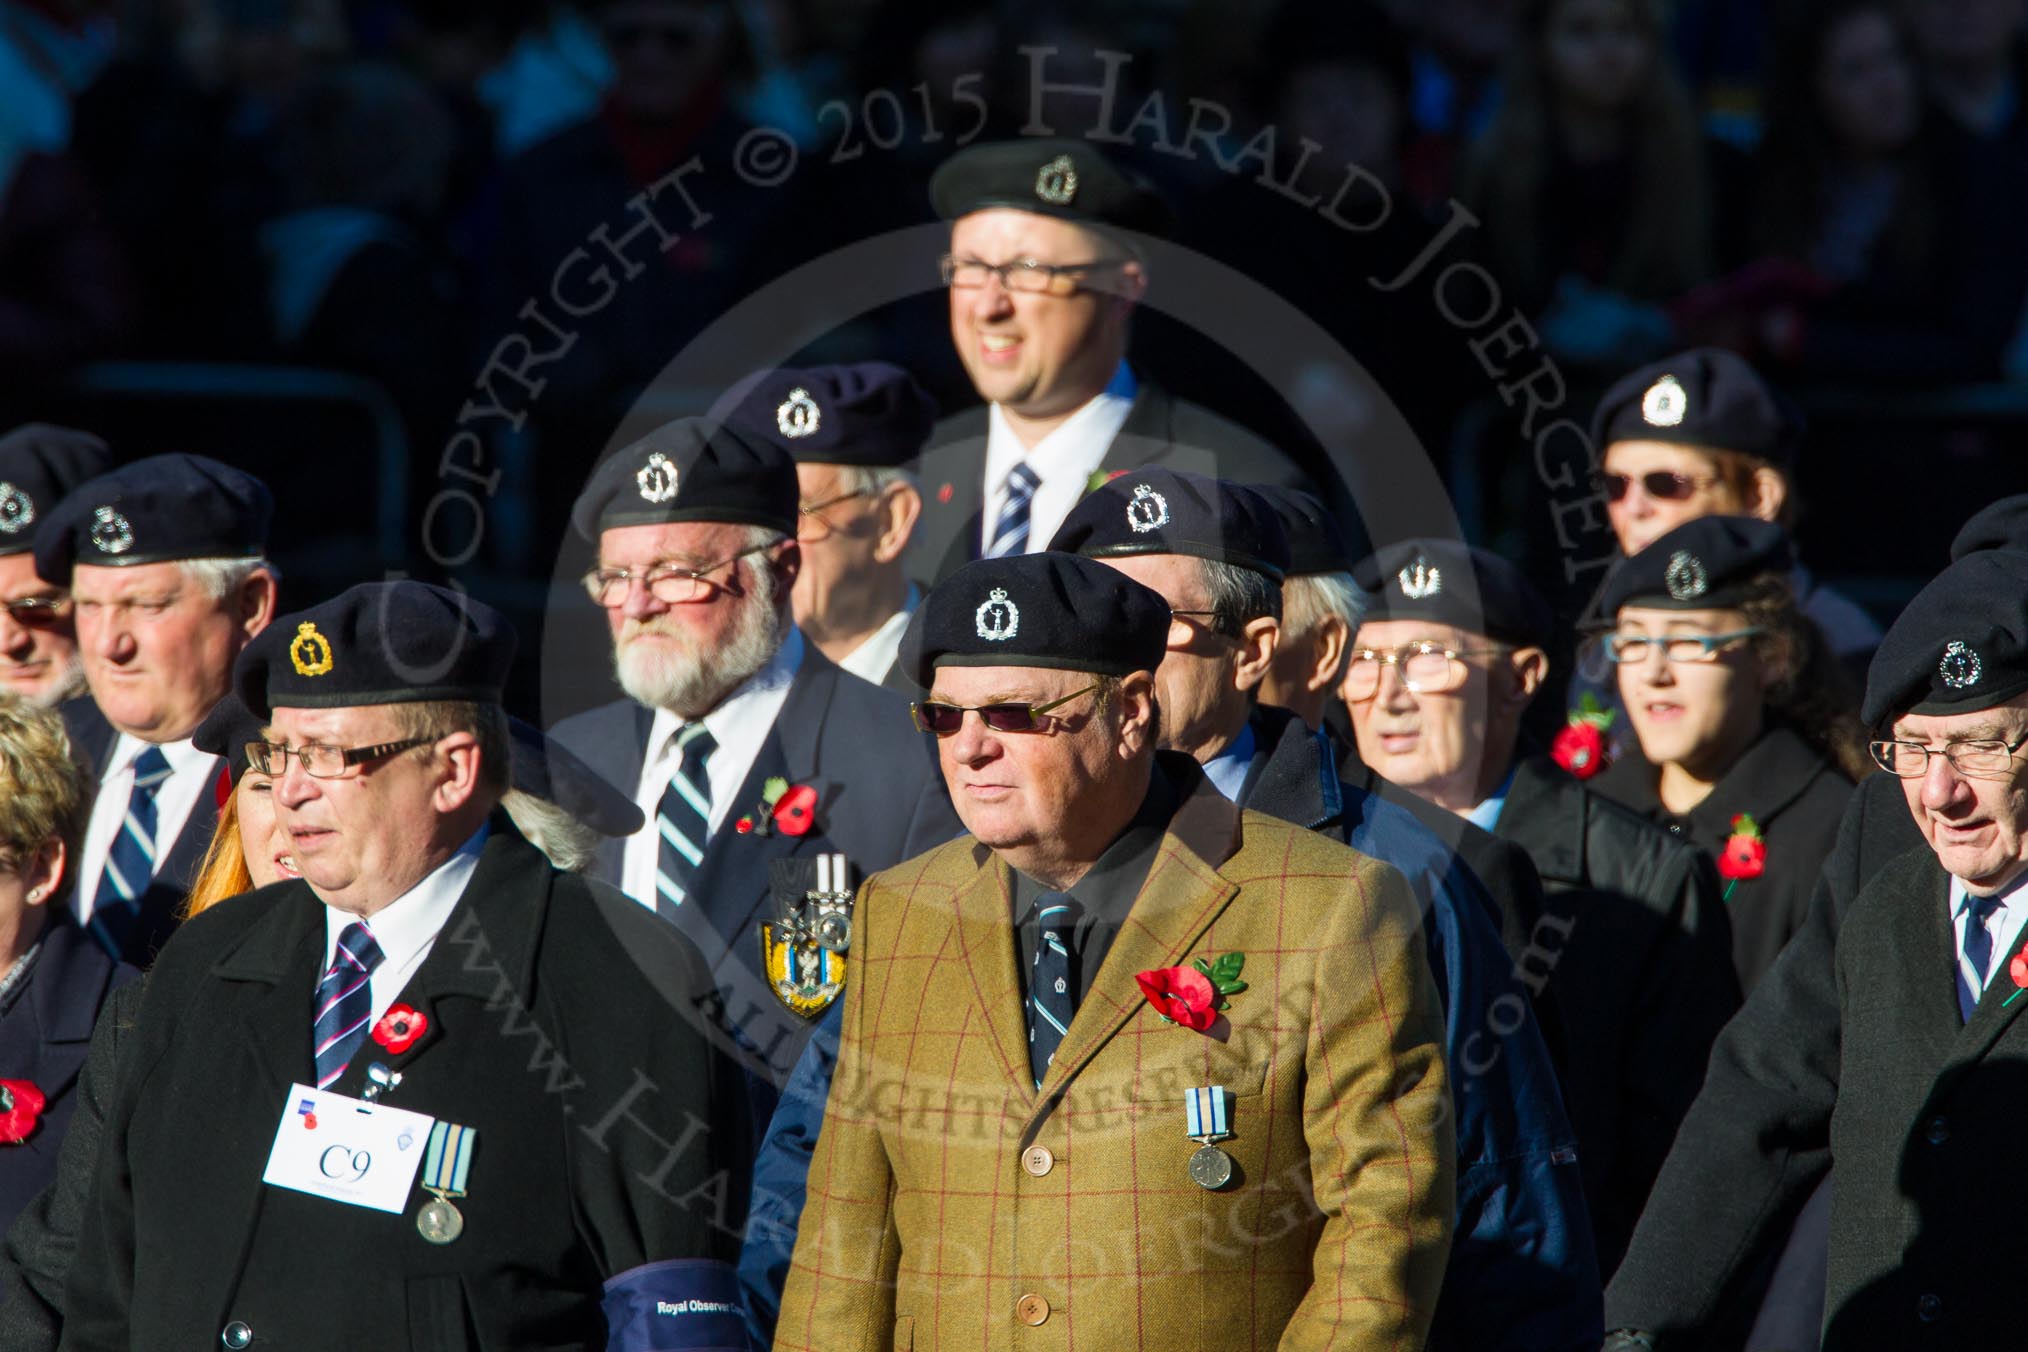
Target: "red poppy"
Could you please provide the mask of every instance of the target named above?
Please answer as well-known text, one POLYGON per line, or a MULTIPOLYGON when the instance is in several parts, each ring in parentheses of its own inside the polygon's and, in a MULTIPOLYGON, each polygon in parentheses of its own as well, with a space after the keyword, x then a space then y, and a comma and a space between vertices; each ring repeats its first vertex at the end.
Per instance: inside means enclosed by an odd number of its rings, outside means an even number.
POLYGON ((28 1080, 0 1079, 0 1144, 21 1144, 35 1131, 46 1102, 43 1092, 28 1080))
POLYGON ((736 820, 735 825, 736 832, 740 834, 748 834, 754 830, 754 822, 751 817, 743 815, 736 820))
POLYGON ((1732 820, 1733 833, 1727 839, 1717 861, 1720 875, 1732 881, 1757 879, 1764 871, 1767 849, 1760 829, 1751 814, 1741 813, 1732 820))
POLYGON ((391 1053, 397 1055, 405 1052, 421 1037, 428 1027, 428 1018, 413 1007, 403 1004, 396 1004, 373 1026, 372 1039, 391 1053))
POLYGON ((1576 722, 1567 725, 1556 734, 1551 745, 1551 758, 1569 773, 1580 779, 1588 779, 1600 773, 1607 766, 1607 750, 1604 730, 1595 724, 1587 722, 1576 722))
POLYGON ((800 836, 807 834, 813 827, 817 795, 815 789, 807 785, 798 785, 787 789, 773 805, 772 816, 775 826, 787 835, 800 836))
POLYGON ((1172 967, 1136 973, 1136 980, 1147 999, 1165 1018, 1199 1032, 1209 1029, 1216 1018, 1218 993, 1211 979, 1193 968, 1172 967))
POLYGON ((937 495, 939 503, 949 503, 954 495, 954 485, 948 482, 941 485, 938 490, 937 495))

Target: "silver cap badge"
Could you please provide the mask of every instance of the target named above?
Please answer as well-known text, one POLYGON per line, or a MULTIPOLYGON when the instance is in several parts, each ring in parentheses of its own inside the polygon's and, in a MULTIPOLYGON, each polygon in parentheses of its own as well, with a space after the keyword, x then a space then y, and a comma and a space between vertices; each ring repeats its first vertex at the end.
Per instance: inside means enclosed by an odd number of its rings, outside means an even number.
POLYGON ((1708 574, 1701 560, 1687 551, 1678 550, 1672 554, 1664 574, 1664 585, 1671 599, 1686 601, 1705 595, 1709 588, 1708 574))
POLYGON ((1004 641, 1012 639, 1018 631, 1020 617, 1018 607, 1009 599, 1006 590, 994 587, 990 592, 987 600, 980 605, 975 613, 976 630, 980 638, 990 641, 1004 641))
POLYGON ((778 430, 785 438, 798 439, 818 432, 821 422, 821 410, 805 388, 798 387, 791 390, 788 396, 776 409, 778 430))
POLYGON ((1687 412, 1687 391, 1673 375, 1664 375, 1648 388, 1642 399, 1641 408, 1643 419, 1653 427, 1674 427, 1682 422, 1687 412))
POLYGON ((1127 523, 1135 533, 1145 533, 1158 529, 1169 522, 1170 516, 1165 497, 1148 485, 1142 484, 1135 487, 1125 510, 1127 523))
POLYGON ((1441 570, 1424 556, 1419 554, 1407 565, 1398 571, 1397 580, 1404 595, 1411 600, 1421 600, 1440 593, 1443 585, 1441 570))
POLYGON ((635 476, 640 496, 652 505, 665 503, 676 497, 678 480, 677 467, 660 451, 651 453, 635 476))
POLYGON ((1982 675, 1982 663, 1977 653, 1966 642, 1953 640, 1946 646, 1939 664, 1939 677, 1946 686, 1954 690, 1964 690, 1978 683, 1982 675))
POLYGON ((1041 201, 1054 206, 1067 206, 1072 203, 1078 190, 1079 182, 1074 163, 1068 155, 1059 155, 1040 168, 1035 185, 1035 194, 1041 201))
POLYGON ((17 534, 35 521, 36 517, 33 501, 28 494, 9 482, 0 481, 0 532, 9 535, 17 534))
POLYGON ((90 540, 102 553, 114 555, 125 553, 133 547, 135 540, 128 520, 112 506, 101 506, 95 509, 89 535, 90 540))

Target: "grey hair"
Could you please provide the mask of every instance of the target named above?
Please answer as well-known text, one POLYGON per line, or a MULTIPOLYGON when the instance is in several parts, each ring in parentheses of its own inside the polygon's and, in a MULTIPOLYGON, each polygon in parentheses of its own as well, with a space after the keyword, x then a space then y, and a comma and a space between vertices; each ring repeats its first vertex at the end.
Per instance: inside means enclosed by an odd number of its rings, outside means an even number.
POLYGON ((1231 637, 1239 637, 1248 622, 1261 618, 1280 620, 1284 608, 1281 584, 1253 569, 1221 561, 1205 559, 1201 561, 1212 617, 1212 629, 1231 637))
POLYGON ((600 838, 592 828, 554 802, 511 788, 501 799, 501 804, 524 837, 544 853, 555 867, 566 872, 584 873, 595 863, 600 838))
POLYGON ((1371 603, 1371 598, 1347 571, 1301 575, 1285 579, 1283 586, 1283 628, 1285 636, 1293 640, 1306 639, 1326 616, 1336 615, 1344 621, 1349 630, 1356 633, 1371 603))
POLYGON ((906 468, 898 466, 880 467, 858 466, 839 466, 842 491, 874 497, 893 484, 903 484, 917 489, 917 477, 906 468))
POLYGON ((279 579, 279 573, 263 556, 190 559, 181 561, 182 572, 212 600, 222 601, 236 594, 255 573, 264 572, 279 579))

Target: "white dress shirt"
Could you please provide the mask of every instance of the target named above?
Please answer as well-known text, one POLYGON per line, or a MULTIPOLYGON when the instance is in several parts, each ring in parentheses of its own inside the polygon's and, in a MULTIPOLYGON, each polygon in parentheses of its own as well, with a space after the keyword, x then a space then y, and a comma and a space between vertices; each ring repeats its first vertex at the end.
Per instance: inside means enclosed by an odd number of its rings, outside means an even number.
POLYGON ((1489 834, 1495 832, 1506 798, 1511 790, 1514 778, 1514 771, 1511 767, 1500 784, 1489 796, 1463 815, 1465 819, 1489 834))
POLYGON ((1136 378, 1123 360, 1106 388, 1033 446, 1024 446, 997 403, 990 407, 979 549, 984 553, 1008 496, 1008 477, 1016 465, 1025 462, 1040 480, 1030 504, 1030 529, 1024 552, 1042 552, 1073 507, 1084 495, 1088 482, 1125 423, 1137 391, 1136 378))
MULTIPOLYGON (((774 657, 701 720, 717 745, 705 764, 711 807, 708 826, 715 839, 780 712, 804 655, 804 638, 792 626, 774 657)), ((675 740, 685 721, 668 711, 657 709, 652 722, 635 799, 647 819, 642 829, 627 840, 623 854, 622 880, 625 893, 652 910, 656 904, 660 837, 657 821, 659 805, 681 761, 675 740)), ((758 807, 758 801, 744 805, 741 810, 751 812, 758 807)))
MULTIPOLYGON (((89 921, 106 860, 125 819, 134 783, 134 760, 151 744, 120 732, 106 762, 111 768, 102 778, 94 800, 81 850, 72 903, 80 922, 89 921)), ((171 769, 155 793, 156 826, 154 843, 158 872, 203 793, 214 793, 222 764, 219 758, 195 748, 190 739, 158 745, 171 769)))
POLYGON ((1256 747, 1256 739, 1251 723, 1242 728, 1240 734, 1219 753, 1203 764, 1202 769, 1213 784, 1228 800, 1237 803, 1246 779, 1256 747))
POLYGON ((2028 874, 2001 893, 1999 902, 1986 917, 1984 927, 1992 942, 1992 960, 1983 979, 1978 978, 1964 951, 1967 926, 1971 918, 1970 897, 1961 880, 1952 876, 1949 894, 1949 914, 1952 925, 1959 992, 1969 990, 1981 994, 1998 973, 2005 972, 2020 946, 2024 922, 2028 922, 2028 874))
MULTIPOLYGON (((423 962, 454 907, 471 880, 489 830, 484 824, 443 864, 394 901, 364 921, 384 956, 370 978, 371 1005, 370 1022, 377 1022, 392 1005, 423 962)), ((340 933, 361 917, 326 906, 326 947, 319 980, 335 959, 340 933)))
POLYGON ((921 594, 914 584, 910 584, 901 610, 891 617, 837 664, 846 671, 876 685, 881 684, 896 660, 899 643, 912 615, 921 603, 921 594))

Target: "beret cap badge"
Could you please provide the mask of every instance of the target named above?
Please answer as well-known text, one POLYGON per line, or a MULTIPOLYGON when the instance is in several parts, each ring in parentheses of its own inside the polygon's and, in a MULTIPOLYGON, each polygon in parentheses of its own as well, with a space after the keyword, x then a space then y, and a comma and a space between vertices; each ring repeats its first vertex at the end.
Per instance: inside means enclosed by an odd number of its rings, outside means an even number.
POLYGON ((1675 427, 1684 421, 1688 407, 1688 396, 1682 384, 1672 375, 1664 375, 1649 387, 1642 398, 1641 411, 1645 422, 1657 427, 1675 427))
POLYGON ((1678 550, 1671 555, 1664 577, 1664 584, 1670 597, 1679 601, 1690 600, 1703 595, 1709 590, 1708 573, 1702 561, 1688 551, 1678 550))
POLYGON ((658 451, 650 454, 636 475, 636 482, 642 499, 652 504, 661 504, 672 500, 677 494, 678 475, 676 466, 666 455, 658 451))
POLYGON ((1125 508, 1127 524, 1136 533, 1147 533, 1168 524, 1170 517, 1167 499, 1149 485, 1141 484, 1133 488, 1133 495, 1125 508))
POLYGON ((328 640, 318 631, 314 622, 305 621, 298 625, 297 632, 288 649, 289 658, 294 669, 300 676, 313 677, 328 673, 333 669, 334 655, 328 640))
POLYGON ((821 410, 806 388, 798 387, 791 390, 786 398, 776 409, 776 421, 780 435, 792 439, 798 439, 815 434, 821 426, 821 410))
POLYGON ((1440 593, 1443 585, 1441 569, 1434 565, 1424 556, 1419 555, 1397 572, 1397 581, 1403 594, 1411 600, 1422 600, 1440 593))
POLYGON ((0 532, 10 535, 16 534, 33 523, 36 518, 33 501, 28 494, 10 482, 0 481, 0 532))
POLYGON ((1060 154, 1040 168, 1035 185, 1035 196, 1049 205, 1061 207, 1068 206, 1074 201, 1079 185, 1075 164, 1068 154, 1060 154))
POLYGON ((1983 674, 1982 663, 1977 653, 1964 641, 1952 640, 1946 647, 1938 664, 1939 677, 1946 686, 1954 690, 1963 690, 1977 684, 1983 674))
POLYGON ((135 543, 131 527, 125 516, 110 506, 101 506, 95 509, 89 535, 91 541, 102 553, 116 555, 128 552, 135 543))
POLYGON ((1018 632, 1020 616, 1018 607, 1009 599, 1005 589, 996 587, 991 590, 986 601, 980 605, 975 613, 976 629, 979 637, 991 641, 1004 641, 1013 639, 1018 632))

